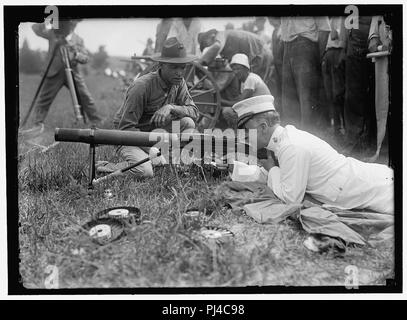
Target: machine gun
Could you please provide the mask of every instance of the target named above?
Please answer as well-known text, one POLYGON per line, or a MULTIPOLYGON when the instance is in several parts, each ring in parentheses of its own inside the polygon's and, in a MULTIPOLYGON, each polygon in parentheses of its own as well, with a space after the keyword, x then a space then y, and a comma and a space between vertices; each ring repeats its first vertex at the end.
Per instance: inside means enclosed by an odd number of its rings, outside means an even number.
MULTIPOLYGON (((89 181, 88 188, 93 189, 94 185, 111 177, 116 176, 156 157, 169 151, 169 148, 176 149, 180 152, 185 148, 194 152, 199 151, 200 161, 204 161, 205 154, 222 153, 222 156, 229 155, 233 155, 233 157, 238 153, 249 155, 256 155, 256 150, 255 146, 249 144, 234 136, 228 134, 224 135, 221 131, 210 134, 204 134, 195 132, 181 133, 156 132, 130 131, 90 128, 92 129, 82 129, 56 128, 55 133, 55 141, 72 142, 77 142, 89 144, 89 181), (160 153, 146 158, 141 161, 121 170, 119 170, 99 179, 95 179, 95 150, 97 145, 121 145, 145 147, 155 147, 159 149, 160 153)), ((250 139, 250 141, 256 141, 256 139, 250 139)))

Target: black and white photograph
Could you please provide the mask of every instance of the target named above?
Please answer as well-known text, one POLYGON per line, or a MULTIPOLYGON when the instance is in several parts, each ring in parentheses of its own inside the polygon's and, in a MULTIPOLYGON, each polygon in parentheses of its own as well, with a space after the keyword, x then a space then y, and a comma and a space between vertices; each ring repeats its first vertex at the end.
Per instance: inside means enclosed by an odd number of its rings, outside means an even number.
POLYGON ((129 5, 89 6, 63 5, 3 6, 4 22, 6 119, 7 213, 9 290, 16 293, 69 294, 78 289, 89 289, 93 293, 125 292, 148 293, 166 289, 165 293, 243 293, 338 292, 401 292, 402 188, 402 4, 271 5, 129 5))

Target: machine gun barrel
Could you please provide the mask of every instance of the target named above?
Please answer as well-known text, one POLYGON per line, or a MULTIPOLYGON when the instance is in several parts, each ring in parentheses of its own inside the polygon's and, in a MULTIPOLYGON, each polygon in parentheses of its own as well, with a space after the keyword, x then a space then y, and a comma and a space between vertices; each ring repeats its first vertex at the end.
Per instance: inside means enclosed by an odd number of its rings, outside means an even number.
POLYGON ((155 132, 129 131, 102 129, 80 129, 60 128, 56 128, 55 133, 55 141, 74 142, 78 142, 90 144, 120 145, 135 146, 152 147, 158 142, 163 140, 166 141, 170 141, 170 139, 179 139, 176 134, 155 132))
POLYGON ((167 143, 173 146, 183 147, 193 141, 198 142, 203 149, 208 145, 217 146, 222 146, 224 152, 236 152, 236 146, 239 145, 238 151, 248 154, 252 150, 249 144, 238 140, 234 137, 223 136, 214 134, 206 134, 191 132, 180 133, 156 132, 130 131, 106 129, 82 129, 60 128, 56 128, 55 133, 55 141, 72 142, 77 142, 95 145, 122 145, 131 146, 152 147, 157 145, 157 143, 167 143))

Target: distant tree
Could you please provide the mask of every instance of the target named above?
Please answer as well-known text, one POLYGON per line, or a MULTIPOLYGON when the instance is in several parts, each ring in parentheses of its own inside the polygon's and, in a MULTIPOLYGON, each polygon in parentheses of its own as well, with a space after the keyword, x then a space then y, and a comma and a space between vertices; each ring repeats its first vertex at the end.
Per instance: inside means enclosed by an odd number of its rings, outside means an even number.
POLYGON ((91 65, 94 69, 99 70, 103 70, 109 65, 107 59, 108 59, 108 55, 106 51, 105 50, 105 46, 101 45, 103 46, 99 46, 99 48, 98 52, 95 53, 92 58, 92 63, 91 65))
POLYGON ((44 61, 42 53, 38 50, 35 51, 30 49, 27 39, 24 39, 22 47, 19 52, 19 71, 23 73, 30 74, 37 74, 41 72, 43 67, 44 61))

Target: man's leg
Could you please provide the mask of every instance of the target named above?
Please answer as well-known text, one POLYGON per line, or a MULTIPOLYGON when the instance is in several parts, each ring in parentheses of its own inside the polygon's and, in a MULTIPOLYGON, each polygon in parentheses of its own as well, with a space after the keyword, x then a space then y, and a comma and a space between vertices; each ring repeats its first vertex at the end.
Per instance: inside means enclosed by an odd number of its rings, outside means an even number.
POLYGON ((340 135, 344 135, 345 131, 344 126, 344 109, 345 87, 345 66, 343 61, 340 61, 341 49, 336 49, 334 55, 332 74, 333 92, 333 100, 334 114, 335 128, 340 135))
POLYGON ((333 90, 332 67, 332 49, 328 49, 322 61, 322 75, 324 86, 325 93, 328 105, 330 124, 332 129, 334 129, 335 121, 334 113, 333 96, 333 90))
POLYGON ((35 105, 35 110, 34 125, 38 125, 43 124, 48 112, 51 105, 57 94, 63 85, 65 80, 64 70, 61 71, 54 76, 50 78, 46 77, 45 79, 37 101, 35 105))
POLYGON ((79 102, 83 109, 83 111, 86 115, 90 122, 99 122, 103 119, 97 114, 97 110, 93 99, 87 87, 83 77, 79 72, 73 72, 73 77, 75 82, 75 86, 78 97, 79 102))
POLYGON ((318 65, 319 64, 318 57, 319 57, 318 44, 313 42, 310 40, 299 36, 293 43, 292 52, 292 62, 291 66, 296 85, 300 103, 301 115, 301 128, 303 129, 312 131, 313 127, 312 111, 317 107, 318 103, 320 77, 318 65))
POLYGON ((274 77, 275 89, 274 87, 275 95, 275 106, 277 111, 281 113, 282 105, 282 84, 283 64, 281 63, 275 63, 274 66, 275 66, 274 71, 274 77))
POLYGON ((188 117, 184 117, 179 120, 180 122, 180 128, 181 132, 188 130, 196 129, 195 128, 195 122, 191 119, 193 118, 188 117))
POLYGON ((299 127, 301 117, 299 100, 298 99, 296 84, 294 80, 292 66, 291 64, 293 59, 292 54, 291 43, 284 42, 283 68, 282 71, 282 103, 281 116, 283 125, 287 124, 291 124, 299 127))
POLYGON ((350 142, 356 143, 363 132, 365 121, 364 116, 366 112, 367 94, 367 86, 368 78, 366 74, 366 69, 364 65, 367 60, 365 57, 348 56, 346 60, 345 95, 345 103, 344 107, 345 125, 347 133, 347 140, 350 142))
MULTIPOLYGON (((132 146, 122 146, 118 148, 118 153, 126 160, 119 163, 113 163, 103 162, 96 165, 97 172, 105 172, 110 173, 118 170, 123 169, 144 159, 150 155, 144 151, 140 147, 132 146)), ((148 161, 130 170, 131 173, 138 177, 142 178, 153 177, 153 171, 151 161, 148 161)))

